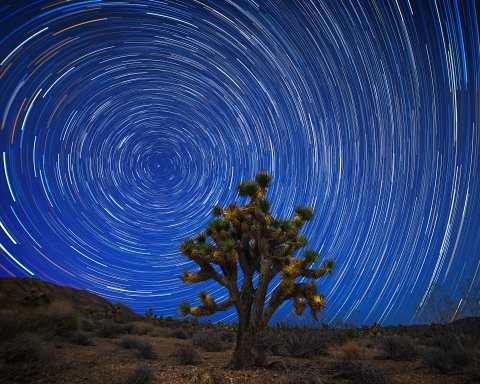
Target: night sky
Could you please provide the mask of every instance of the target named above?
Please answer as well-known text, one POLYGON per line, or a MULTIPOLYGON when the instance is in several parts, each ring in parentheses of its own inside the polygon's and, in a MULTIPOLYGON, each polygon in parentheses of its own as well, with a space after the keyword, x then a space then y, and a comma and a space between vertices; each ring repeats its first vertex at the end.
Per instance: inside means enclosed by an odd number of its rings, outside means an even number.
MULTIPOLYGON (((301 232, 310 238, 309 247, 338 263, 333 275, 319 280, 319 291, 327 297, 326 319, 337 318, 362 324, 409 324, 416 308, 439 283, 459 303, 461 287, 470 279, 469 289, 480 285, 480 66, 479 3, 474 0, 364 0, 246 0, 122 1, 0 0, 0 150, 2 165, 0 172, 0 277, 32 277, 94 292, 114 302, 122 302, 141 314, 151 307, 156 315, 177 316, 178 303, 187 300, 195 304, 197 292, 204 288, 218 301, 226 294, 214 282, 186 286, 177 278, 185 267, 195 271, 195 265, 179 254, 180 242, 201 232, 212 219, 212 206, 248 202, 236 194, 235 186, 265 169, 274 176, 268 194, 274 216, 292 218, 296 206, 312 206, 316 215, 301 232)), ((212 320, 235 321, 235 311, 215 315, 212 320)), ((290 313, 291 303, 285 303, 280 313, 290 313)))

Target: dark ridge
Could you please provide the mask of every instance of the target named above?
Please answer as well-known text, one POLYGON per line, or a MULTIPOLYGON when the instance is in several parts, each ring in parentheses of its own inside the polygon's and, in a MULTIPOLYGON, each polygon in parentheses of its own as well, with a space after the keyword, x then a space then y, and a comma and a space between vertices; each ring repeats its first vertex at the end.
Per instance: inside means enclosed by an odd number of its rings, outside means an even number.
MULTIPOLYGON (((14 277, 10 278, 0 278, 0 309, 10 309, 18 306, 22 300, 34 290, 34 295, 39 295, 46 292, 49 302, 65 302, 71 305, 74 311, 87 315, 92 311, 103 313, 106 305, 113 304, 106 299, 87 291, 63 286, 59 286, 51 283, 34 278, 27 278, 14 277)), ((121 307, 121 314, 127 316, 135 317, 140 316, 131 309, 123 304, 119 303, 114 305, 121 307)))

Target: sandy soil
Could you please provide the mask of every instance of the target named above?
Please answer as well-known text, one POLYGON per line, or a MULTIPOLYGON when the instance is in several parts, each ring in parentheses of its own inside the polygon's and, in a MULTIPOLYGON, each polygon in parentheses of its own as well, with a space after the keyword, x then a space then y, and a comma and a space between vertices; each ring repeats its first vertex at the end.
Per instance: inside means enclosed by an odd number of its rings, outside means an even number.
MULTIPOLYGON (((276 383, 351 383, 360 382, 358 377, 352 377, 345 366, 345 355, 341 348, 332 348, 327 356, 318 356, 305 359, 293 358, 284 354, 275 355, 270 354, 263 365, 246 370, 235 371, 225 368, 233 351, 233 342, 225 344, 225 350, 218 352, 207 352, 197 346, 193 347, 198 356, 195 363, 190 365, 179 364, 174 352, 181 346, 193 346, 191 338, 185 340, 163 337, 161 329, 157 328, 152 332, 145 336, 124 335, 111 339, 107 339, 91 336, 92 345, 83 346, 75 345, 69 340, 56 339, 49 342, 45 358, 38 373, 22 379, 21 375, 9 373, 6 378, 0 379, 2 383, 24 382, 47 383, 109 383, 116 384, 125 383, 132 371, 143 363, 153 367, 155 379, 151 383, 208 383, 209 374, 218 378, 217 383, 259 383, 263 384, 276 383), (137 349, 125 349, 121 343, 124 336, 151 343, 157 355, 156 359, 145 360, 139 356, 137 349)), ((444 384, 473 383, 463 376, 439 374, 425 366, 420 358, 407 362, 399 362, 381 359, 381 351, 373 348, 363 350, 361 355, 354 362, 363 369, 372 369, 384 375, 388 383, 444 384)), ((5 367, 5 361, 0 361, 0 367, 5 367)))

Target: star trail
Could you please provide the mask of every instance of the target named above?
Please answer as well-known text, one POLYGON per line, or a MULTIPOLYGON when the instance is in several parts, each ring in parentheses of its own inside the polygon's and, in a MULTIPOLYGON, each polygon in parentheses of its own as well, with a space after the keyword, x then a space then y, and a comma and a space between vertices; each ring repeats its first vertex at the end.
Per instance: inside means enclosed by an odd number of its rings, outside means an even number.
MULTIPOLYGON (((187 287, 178 278, 184 268, 196 268, 177 252, 181 242, 203 230, 211 219, 212 206, 245 201, 236 194, 235 186, 265 169, 274 177, 268 194, 275 217, 291 217, 296 206, 312 206, 316 216, 302 231, 310 239, 309 247, 337 261, 334 276, 319 281, 319 290, 327 299, 326 317, 370 323, 411 323, 415 310, 439 283, 459 302, 461 285, 468 281, 472 290, 480 283, 480 55, 479 4, 474 0, 363 0, 201 0, 57 1, 3 0, 0 6, 0 195, 0 276, 32 277, 90 291, 143 313, 150 307, 157 315, 176 316, 178 303, 193 300, 202 287, 218 300, 226 294, 213 282, 187 287)), ((212 320, 235 321, 234 311, 215 315, 212 320)), ((292 308, 288 302, 280 311, 286 315, 292 308)))

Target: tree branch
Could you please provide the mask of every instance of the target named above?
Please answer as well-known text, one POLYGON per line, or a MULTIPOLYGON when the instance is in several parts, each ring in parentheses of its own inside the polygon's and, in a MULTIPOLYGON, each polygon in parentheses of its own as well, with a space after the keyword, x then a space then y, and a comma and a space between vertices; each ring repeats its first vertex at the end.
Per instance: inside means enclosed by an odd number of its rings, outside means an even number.
POLYGON ((207 307, 207 306, 202 305, 202 306, 195 307, 191 309, 191 314, 196 317, 200 317, 207 316, 211 315, 215 313, 225 311, 231 307, 235 305, 235 300, 231 295, 228 299, 220 303, 216 304, 216 303, 207 307))

